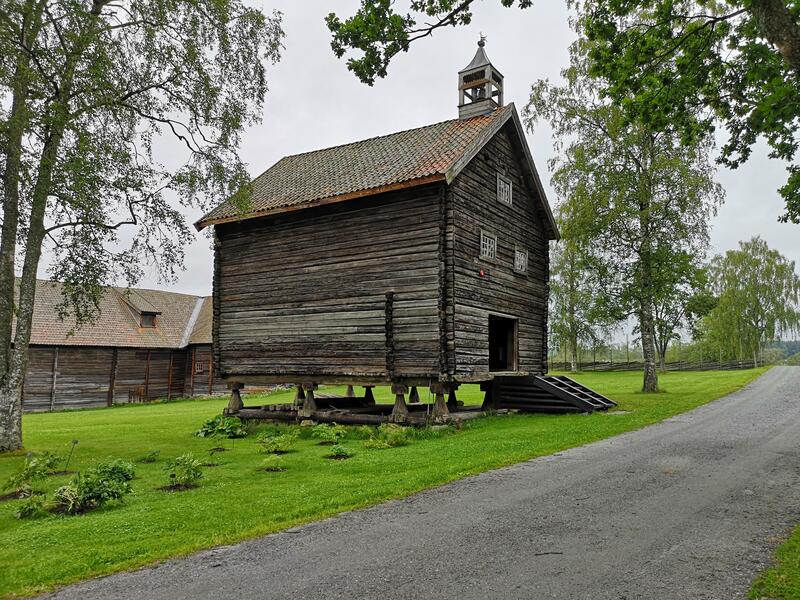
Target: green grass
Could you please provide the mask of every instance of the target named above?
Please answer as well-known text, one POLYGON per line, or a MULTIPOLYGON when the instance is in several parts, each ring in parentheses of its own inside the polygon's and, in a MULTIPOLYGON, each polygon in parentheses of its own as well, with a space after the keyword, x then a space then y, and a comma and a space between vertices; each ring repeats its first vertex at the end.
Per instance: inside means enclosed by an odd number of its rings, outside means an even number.
MULTIPOLYGON (((285 472, 269 473, 258 470, 264 460, 253 435, 237 441, 200 439, 192 435, 203 421, 221 412, 226 399, 197 400, 72 412, 26 415, 24 419, 25 443, 28 451, 50 450, 66 455, 72 439, 79 440, 69 469, 85 469, 110 456, 134 460, 155 449, 161 452, 156 464, 138 464, 133 494, 121 503, 77 517, 50 516, 39 520, 19 521, 13 515, 20 501, 0 502, 0 597, 31 594, 93 576, 131 568, 216 545, 230 543, 439 485, 465 476, 569 448, 649 425, 734 391, 763 373, 765 369, 732 372, 670 373, 661 376, 664 393, 649 396, 637 392, 642 382, 640 373, 596 373, 577 376, 581 381, 616 400, 625 414, 561 415, 513 415, 490 417, 470 422, 458 431, 431 434, 402 447, 368 450, 360 439, 347 439, 342 443, 356 452, 352 459, 336 461, 323 458, 331 451, 304 432, 293 451, 281 457, 285 472), (220 464, 205 469, 201 488, 171 494, 157 489, 168 483, 163 467, 165 461, 190 450, 203 460, 220 464), (227 451, 210 456, 210 448, 223 445, 227 451)), ((6 480, 23 462, 23 456, 0 456, 0 483, 6 480)), ((464 386, 458 396, 467 403, 479 403, 482 395, 475 386, 464 386)), ((245 399, 248 404, 290 401, 293 392, 286 391, 259 400, 245 399)), ((51 492, 69 477, 53 476, 41 487, 51 492)), ((375 388, 379 400, 392 401, 389 390, 375 388)))
POLYGON ((791 536, 776 552, 776 564, 762 573, 755 581, 748 597, 752 600, 797 600, 800 596, 800 527, 798 527, 791 536))

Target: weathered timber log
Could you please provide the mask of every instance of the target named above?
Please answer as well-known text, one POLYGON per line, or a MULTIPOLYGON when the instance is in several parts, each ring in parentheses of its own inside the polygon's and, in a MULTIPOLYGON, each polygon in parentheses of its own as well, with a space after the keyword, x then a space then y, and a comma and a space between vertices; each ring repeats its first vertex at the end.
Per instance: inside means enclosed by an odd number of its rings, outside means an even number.
POLYGON ((226 410, 226 414, 234 415, 240 412, 243 407, 243 404, 240 391, 243 386, 238 383, 233 383, 231 386, 231 397, 228 406, 226 410))
POLYGON ((303 406, 299 413, 300 417, 309 417, 317 411, 318 409, 315 399, 314 393, 318 386, 314 383, 303 383, 303 389, 305 393, 305 397, 303 406))
POLYGON ((392 387, 392 391, 395 395, 395 401, 392 413, 391 414, 390 421, 394 423, 405 423, 409 417, 409 412, 405 402, 405 395, 408 391, 408 387, 401 384, 394 384, 392 387))

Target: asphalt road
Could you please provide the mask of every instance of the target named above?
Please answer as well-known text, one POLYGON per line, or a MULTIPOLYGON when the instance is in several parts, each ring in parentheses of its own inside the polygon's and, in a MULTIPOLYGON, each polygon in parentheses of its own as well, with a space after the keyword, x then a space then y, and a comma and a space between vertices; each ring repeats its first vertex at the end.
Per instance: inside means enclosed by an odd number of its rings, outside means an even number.
POLYGON ((576 449, 465 479, 424 493, 233 546, 219 548, 151 568, 90 581, 61 590, 49 597, 63 599, 161 598, 178 599, 355 598, 396 599, 402 598, 659 599, 730 599, 744 597, 753 577, 769 563, 772 549, 800 518, 800 367, 775 368, 742 391, 658 425, 576 449))

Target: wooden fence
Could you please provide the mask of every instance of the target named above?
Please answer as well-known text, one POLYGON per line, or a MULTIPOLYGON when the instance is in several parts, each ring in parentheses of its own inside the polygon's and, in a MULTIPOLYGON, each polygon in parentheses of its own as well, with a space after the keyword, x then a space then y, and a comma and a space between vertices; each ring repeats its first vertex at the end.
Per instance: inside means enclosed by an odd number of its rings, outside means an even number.
MULTIPOLYGON (((720 361, 690 362, 686 361, 670 362, 665 364, 665 371, 694 371, 717 370, 736 370, 753 368, 753 361, 720 361)), ((640 371, 644 369, 643 361, 619 362, 600 361, 594 362, 578 362, 578 371, 640 371)), ((569 371, 571 367, 570 362, 558 361, 552 361, 548 363, 550 371, 569 371)), ((657 364, 657 370, 661 366, 657 364)))

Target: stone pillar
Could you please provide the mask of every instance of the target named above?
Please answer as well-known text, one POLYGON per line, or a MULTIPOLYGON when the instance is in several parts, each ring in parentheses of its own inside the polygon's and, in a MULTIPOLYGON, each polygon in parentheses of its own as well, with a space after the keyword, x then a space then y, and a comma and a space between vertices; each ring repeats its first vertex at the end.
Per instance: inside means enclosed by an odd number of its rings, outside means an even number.
POLYGON ((317 409, 317 407, 314 396, 314 390, 317 389, 318 385, 313 383, 304 383, 302 387, 304 391, 305 395, 304 403, 302 408, 299 412, 299 416, 306 418, 311 417, 317 409))
POLYGON ((228 405, 225 411, 225 414, 230 415, 238 414, 243 407, 240 390, 244 387, 243 384, 237 383, 231 383, 231 397, 228 405))
POLYGON ((405 423, 408 419, 408 409, 405 402, 405 395, 408 391, 407 386, 400 384, 392 384, 392 391, 395 395, 395 403, 389 421, 395 423, 405 423))

